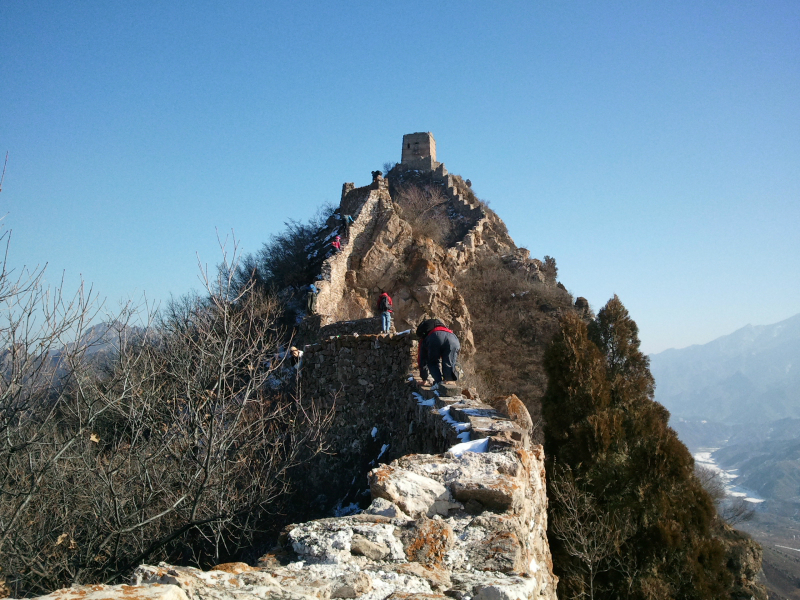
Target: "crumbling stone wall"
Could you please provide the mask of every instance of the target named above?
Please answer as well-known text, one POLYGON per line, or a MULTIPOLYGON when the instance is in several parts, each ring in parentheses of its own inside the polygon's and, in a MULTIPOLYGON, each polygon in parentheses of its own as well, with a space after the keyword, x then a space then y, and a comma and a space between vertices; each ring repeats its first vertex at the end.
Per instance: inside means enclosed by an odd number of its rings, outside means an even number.
POLYGON ((339 214, 353 216, 354 222, 350 225, 348 235, 344 237, 341 251, 334 254, 324 261, 320 278, 316 283, 319 292, 317 300, 317 311, 321 318, 322 325, 368 316, 371 312, 365 302, 366 290, 356 297, 350 292, 355 284, 355 274, 359 266, 360 258, 371 247, 375 229, 391 202, 387 182, 381 177, 377 177, 371 185, 358 188, 349 183, 344 184, 339 214))
POLYGON ((331 453, 320 455, 306 470, 308 474, 307 496, 314 503, 307 510, 324 512, 337 503, 347 504, 359 500, 359 494, 367 488, 366 473, 377 464, 378 457, 383 462, 411 452, 423 451, 442 452, 459 439, 454 435, 446 438, 437 437, 433 422, 419 422, 419 405, 413 395, 415 383, 411 374, 416 362, 416 342, 409 334, 384 336, 374 335, 340 336, 306 347, 301 372, 302 391, 305 398, 319 403, 323 408, 336 410, 327 440, 331 453))
POLYGON ((382 333, 382 321, 380 316, 347 321, 334 322, 321 328, 319 332, 319 338, 324 339, 337 336, 368 335, 376 335, 382 333))
POLYGON ((305 511, 323 514, 338 504, 343 505, 359 501, 367 487, 366 473, 377 464, 415 453, 441 454, 464 440, 490 439, 493 446, 517 445, 528 448, 530 441, 528 432, 533 424, 508 415, 528 414, 518 399, 515 410, 506 410, 505 414, 480 401, 474 393, 466 397, 458 386, 434 393, 413 376, 416 370, 417 342, 409 332, 395 335, 337 336, 306 347, 301 372, 301 388, 305 399, 335 412, 328 436, 329 453, 319 456, 312 465, 303 468, 307 472, 304 495, 312 501, 305 511))

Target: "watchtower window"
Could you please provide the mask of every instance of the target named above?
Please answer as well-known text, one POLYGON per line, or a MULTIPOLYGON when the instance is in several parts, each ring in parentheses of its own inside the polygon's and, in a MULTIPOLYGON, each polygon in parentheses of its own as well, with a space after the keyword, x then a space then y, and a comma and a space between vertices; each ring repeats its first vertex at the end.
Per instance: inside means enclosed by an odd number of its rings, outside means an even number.
POLYGON ((407 144, 407 148, 411 149, 410 148, 410 144, 411 143, 407 144))

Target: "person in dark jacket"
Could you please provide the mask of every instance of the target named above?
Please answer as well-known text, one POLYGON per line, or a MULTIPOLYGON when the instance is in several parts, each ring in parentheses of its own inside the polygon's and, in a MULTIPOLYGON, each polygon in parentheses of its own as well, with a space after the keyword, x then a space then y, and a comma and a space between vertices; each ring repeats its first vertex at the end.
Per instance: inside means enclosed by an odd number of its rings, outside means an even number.
POLYGON ((460 349, 460 343, 456 335, 438 319, 429 319, 424 321, 417 327, 416 334, 419 339, 418 352, 418 364, 423 381, 427 379, 430 373, 435 383, 456 381, 458 377, 455 367, 460 349))
POLYGON ((341 220, 343 225, 343 229, 345 236, 345 238, 350 239, 350 228, 354 221, 353 217, 349 214, 345 214, 341 216, 341 220))
POLYGON ((307 315, 313 315, 316 311, 317 299, 318 291, 317 287, 313 283, 308 286, 307 297, 307 315))

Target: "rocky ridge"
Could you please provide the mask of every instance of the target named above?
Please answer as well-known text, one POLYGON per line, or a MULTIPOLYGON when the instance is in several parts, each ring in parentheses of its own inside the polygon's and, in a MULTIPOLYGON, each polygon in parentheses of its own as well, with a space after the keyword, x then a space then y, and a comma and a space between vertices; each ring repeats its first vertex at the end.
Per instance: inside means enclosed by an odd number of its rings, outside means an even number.
POLYGON ((344 183, 340 206, 320 235, 324 240, 343 233, 338 215, 351 215, 354 219, 341 251, 326 258, 322 263, 320 279, 315 283, 319 290, 317 309, 320 326, 374 317, 377 294, 386 290, 394 299, 394 318, 396 330, 412 328, 427 316, 434 315, 446 322, 461 339, 463 356, 470 356, 475 350, 470 317, 464 298, 454 283, 456 276, 471 266, 482 251, 497 254, 544 282, 540 261, 530 258, 527 250, 517 248, 500 219, 482 206, 459 176, 449 174, 442 163, 436 170, 426 173, 404 170, 399 165, 385 178, 377 171, 370 185, 358 188, 351 183, 344 183), (411 227, 389 191, 404 185, 437 186, 445 198, 450 219, 460 223, 455 239, 446 248, 428 239, 414 238, 411 227))

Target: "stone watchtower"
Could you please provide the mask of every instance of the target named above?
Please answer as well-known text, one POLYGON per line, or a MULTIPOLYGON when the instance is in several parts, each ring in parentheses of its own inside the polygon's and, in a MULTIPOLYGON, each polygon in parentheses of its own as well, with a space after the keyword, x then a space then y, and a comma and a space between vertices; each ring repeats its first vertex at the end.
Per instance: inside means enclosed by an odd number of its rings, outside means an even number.
POLYGON ((427 171, 436 169, 440 163, 436 162, 436 145, 432 133, 428 132, 420 132, 403 135, 403 140, 401 164, 405 169, 423 170, 427 171))

